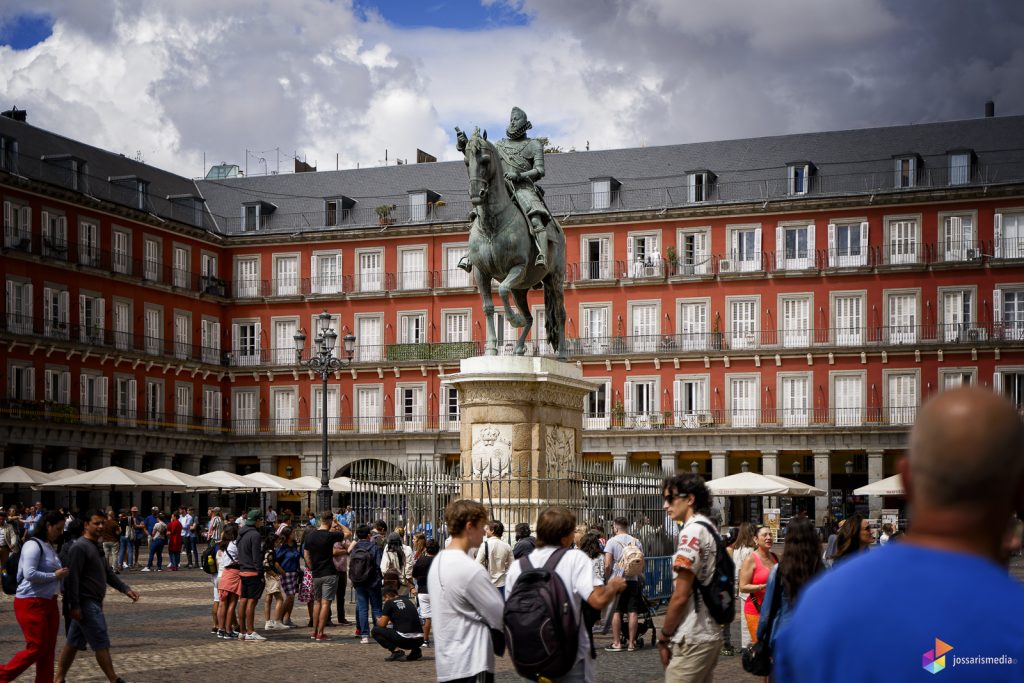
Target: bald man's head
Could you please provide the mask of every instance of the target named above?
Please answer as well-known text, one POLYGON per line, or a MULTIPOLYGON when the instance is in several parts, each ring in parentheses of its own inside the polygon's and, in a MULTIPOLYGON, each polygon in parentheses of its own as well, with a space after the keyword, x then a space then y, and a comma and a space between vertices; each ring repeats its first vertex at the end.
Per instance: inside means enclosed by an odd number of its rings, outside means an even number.
POLYGON ((1011 506, 1024 484, 1024 426, 1013 404, 993 392, 971 387, 965 387, 943 392, 925 404, 919 414, 911 435, 909 458, 910 478, 914 499, 928 505, 946 507, 1011 506))

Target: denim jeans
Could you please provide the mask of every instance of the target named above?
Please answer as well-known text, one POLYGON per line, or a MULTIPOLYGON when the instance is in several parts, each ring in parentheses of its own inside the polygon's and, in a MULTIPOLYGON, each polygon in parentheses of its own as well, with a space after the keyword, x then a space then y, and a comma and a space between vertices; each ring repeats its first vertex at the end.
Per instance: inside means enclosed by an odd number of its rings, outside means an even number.
POLYGON ((195 536, 188 536, 183 538, 183 549, 185 553, 186 562, 190 566, 199 566, 199 556, 197 546, 197 540, 195 536))
POLYGON ((157 567, 162 569, 163 559, 163 550, 165 543, 164 539, 155 539, 150 542, 149 551, 149 557, 147 563, 147 568, 152 568, 154 556, 157 560, 157 567))
POLYGON ((122 536, 120 539, 119 562, 120 566, 126 563, 130 565, 134 564, 134 539, 127 538, 122 536))
POLYGON ((370 626, 368 622, 368 611, 372 608, 372 615, 374 624, 382 614, 382 603, 381 590, 355 586, 357 608, 357 626, 362 637, 370 637, 370 626))

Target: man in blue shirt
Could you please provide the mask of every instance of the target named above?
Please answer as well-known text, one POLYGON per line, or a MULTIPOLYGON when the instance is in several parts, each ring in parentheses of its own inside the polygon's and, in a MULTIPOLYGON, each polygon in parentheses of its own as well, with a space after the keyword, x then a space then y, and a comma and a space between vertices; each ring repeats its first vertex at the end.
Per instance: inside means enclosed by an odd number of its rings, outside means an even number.
POLYGON ((776 647, 774 681, 827 683, 924 680, 948 667, 951 681, 1020 681, 1024 664, 1024 632, 1020 620, 1024 610, 1024 585, 1010 577, 1006 570, 1012 514, 1024 512, 1024 428, 1014 405, 992 392, 970 387, 945 391, 922 408, 911 435, 908 457, 899 463, 908 506, 912 513, 908 535, 879 549, 845 561, 803 590, 790 620, 780 631, 776 647))

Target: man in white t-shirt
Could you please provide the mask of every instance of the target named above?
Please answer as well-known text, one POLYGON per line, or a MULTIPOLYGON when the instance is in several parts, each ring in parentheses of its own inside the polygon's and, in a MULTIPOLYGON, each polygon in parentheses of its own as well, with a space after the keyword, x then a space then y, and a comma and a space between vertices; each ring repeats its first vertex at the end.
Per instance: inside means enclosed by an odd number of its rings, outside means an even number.
POLYGON ((722 630, 709 613, 706 607, 698 607, 695 600, 696 582, 706 585, 713 575, 716 557, 716 538, 705 525, 714 526, 705 514, 710 504, 710 494, 702 478, 694 473, 666 478, 663 490, 664 510, 676 521, 684 524, 680 531, 678 547, 673 559, 674 586, 657 646, 663 664, 666 668, 665 683, 711 683, 722 644, 722 630))
POLYGON ((485 567, 492 583, 499 591, 504 599, 505 596, 506 576, 513 559, 512 547, 501 538, 504 532, 503 524, 499 521, 493 520, 485 524, 485 532, 486 536, 476 554, 475 560, 485 567))
MULTIPOLYGON (((563 581, 568 593, 577 597, 572 603, 580 627, 577 643, 577 660, 572 670, 553 682, 582 680, 588 683, 592 683, 596 680, 591 656, 590 637, 581 613, 583 600, 598 610, 604 609, 626 587, 626 581, 621 577, 611 577, 606 585, 594 575, 593 561, 578 549, 569 549, 558 562, 555 572, 563 581)), ((523 571, 522 563, 527 562, 532 567, 543 567, 554 552, 560 548, 569 548, 573 545, 576 517, 567 508, 553 505, 542 512, 537 521, 537 549, 512 564, 507 574, 506 587, 509 596, 514 591, 515 583, 523 571)), ((559 643, 565 648, 570 643, 559 643)))
MULTIPOLYGON (((641 592, 639 577, 628 577, 626 586, 620 595, 612 617, 612 642, 605 650, 611 652, 632 651, 635 647, 639 621, 639 614, 642 609, 641 592), (624 648, 621 637, 623 614, 628 616, 627 642, 624 648)), ((625 548, 630 545, 635 545, 642 550, 641 541, 628 533, 628 520, 624 517, 618 517, 613 520, 614 536, 606 542, 604 552, 605 577, 622 577, 624 572, 619 563, 625 548)))
POLYGON ((428 576, 437 681, 494 681, 495 662, 489 628, 503 629, 503 602, 483 566, 473 561, 468 554, 469 550, 480 546, 484 535, 484 526, 488 516, 485 507, 477 502, 463 499, 450 502, 445 511, 445 519, 451 535, 450 543, 432 562, 428 576))

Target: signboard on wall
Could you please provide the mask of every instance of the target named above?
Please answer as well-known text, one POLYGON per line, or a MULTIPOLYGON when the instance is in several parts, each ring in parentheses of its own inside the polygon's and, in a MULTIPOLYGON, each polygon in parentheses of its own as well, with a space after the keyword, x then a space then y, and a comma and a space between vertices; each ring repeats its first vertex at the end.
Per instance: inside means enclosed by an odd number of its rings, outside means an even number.
POLYGON ((781 524, 781 508, 765 508, 763 511, 763 524, 771 530, 773 541, 778 541, 778 534, 781 524))

